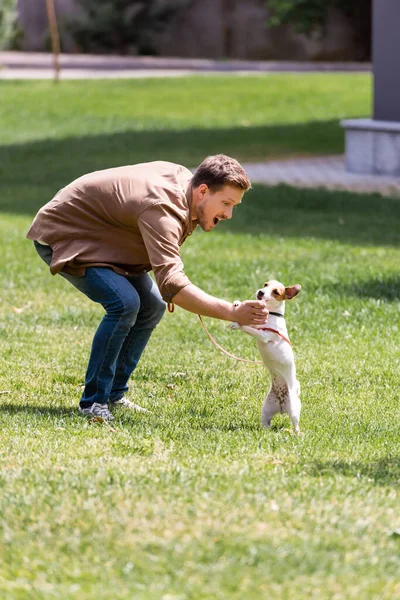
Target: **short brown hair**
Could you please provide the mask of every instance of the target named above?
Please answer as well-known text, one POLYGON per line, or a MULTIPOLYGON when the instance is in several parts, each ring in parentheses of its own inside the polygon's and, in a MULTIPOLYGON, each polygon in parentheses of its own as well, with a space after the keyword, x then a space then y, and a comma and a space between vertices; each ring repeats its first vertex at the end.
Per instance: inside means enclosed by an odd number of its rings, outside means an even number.
POLYGON ((222 154, 213 156, 208 156, 199 166, 196 170, 192 179, 192 185, 194 189, 202 184, 206 184, 212 191, 217 191, 227 184, 241 189, 245 191, 251 188, 251 183, 245 171, 238 161, 233 158, 222 154))

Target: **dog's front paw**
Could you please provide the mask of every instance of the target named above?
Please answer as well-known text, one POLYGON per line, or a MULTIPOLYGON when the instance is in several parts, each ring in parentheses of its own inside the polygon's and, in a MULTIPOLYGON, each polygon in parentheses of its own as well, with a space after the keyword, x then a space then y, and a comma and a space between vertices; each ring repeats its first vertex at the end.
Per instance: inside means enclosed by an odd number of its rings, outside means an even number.
POLYGON ((240 324, 236 322, 233 322, 229 324, 229 328, 234 330, 241 329, 241 325, 240 324))

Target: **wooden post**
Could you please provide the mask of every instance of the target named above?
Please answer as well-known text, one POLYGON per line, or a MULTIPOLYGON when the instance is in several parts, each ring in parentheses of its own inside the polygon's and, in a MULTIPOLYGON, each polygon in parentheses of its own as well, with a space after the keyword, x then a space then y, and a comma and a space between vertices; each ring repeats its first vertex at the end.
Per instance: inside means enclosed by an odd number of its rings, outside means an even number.
POLYGON ((53 55, 54 75, 54 81, 57 82, 59 81, 60 66, 59 64, 60 46, 60 41, 58 28, 55 9, 54 0, 46 0, 46 4, 49 27, 53 55))
POLYGON ((234 10, 234 0, 221 0, 221 13, 222 17, 223 39, 223 58, 232 58, 233 52, 233 36, 232 17, 234 10))

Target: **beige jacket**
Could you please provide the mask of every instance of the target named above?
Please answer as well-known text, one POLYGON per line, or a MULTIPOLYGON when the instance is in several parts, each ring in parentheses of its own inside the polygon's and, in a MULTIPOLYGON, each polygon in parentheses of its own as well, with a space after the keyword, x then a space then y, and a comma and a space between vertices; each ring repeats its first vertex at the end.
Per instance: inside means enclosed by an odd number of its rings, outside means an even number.
POLYGON ((196 227, 198 221, 192 221, 191 171, 182 166, 167 162, 159 161, 113 168, 84 175, 60 190, 52 200, 39 210, 27 235, 29 239, 37 240, 52 246, 53 254, 50 270, 53 275, 62 270, 73 275, 84 275, 86 267, 93 266, 111 267, 115 272, 125 275, 139 275, 152 269, 163 298, 168 302, 181 289, 191 283, 184 273, 180 252, 180 246, 196 227))

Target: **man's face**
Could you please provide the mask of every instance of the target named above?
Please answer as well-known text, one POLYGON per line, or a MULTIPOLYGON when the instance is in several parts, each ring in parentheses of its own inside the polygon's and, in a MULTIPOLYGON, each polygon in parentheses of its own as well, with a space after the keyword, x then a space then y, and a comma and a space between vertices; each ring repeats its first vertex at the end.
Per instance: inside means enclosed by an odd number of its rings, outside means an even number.
POLYGON ((226 185, 218 191, 213 192, 206 184, 201 184, 195 191, 195 196, 194 217, 197 218, 201 227, 205 231, 210 231, 217 225, 220 220, 230 219, 232 216, 233 208, 241 203, 244 192, 242 189, 228 185, 226 185))

